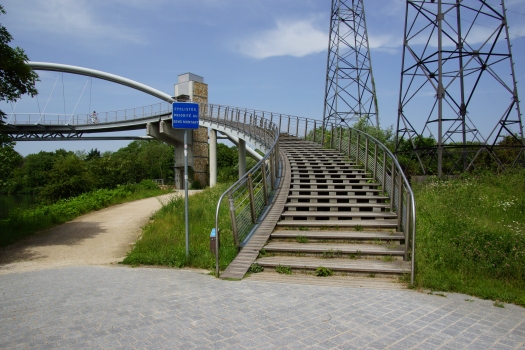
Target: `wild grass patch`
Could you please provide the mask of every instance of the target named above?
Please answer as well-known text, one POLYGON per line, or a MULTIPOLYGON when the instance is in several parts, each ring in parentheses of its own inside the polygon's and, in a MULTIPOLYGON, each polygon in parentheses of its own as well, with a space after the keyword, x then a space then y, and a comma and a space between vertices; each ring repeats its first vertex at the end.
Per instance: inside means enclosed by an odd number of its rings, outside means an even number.
POLYGON ((417 208, 416 286, 436 290, 459 292, 484 298, 525 305, 525 170, 500 175, 488 174, 466 176, 460 179, 441 181, 437 180, 414 186, 417 208))
MULTIPOLYGON (((174 267, 191 267, 207 269, 215 269, 215 255, 210 250, 210 243, 209 238, 211 230, 215 227, 215 210, 220 195, 228 188, 228 184, 220 184, 189 197, 189 254, 186 258, 186 250, 184 210, 184 198, 174 198, 160 209, 154 216, 152 222, 144 227, 141 239, 137 241, 133 248, 122 263, 133 265, 160 265, 174 267)), ((237 249, 234 244, 228 211, 227 202, 223 202, 220 211, 220 219, 219 223, 220 233, 220 270, 225 269, 237 254, 237 249)))

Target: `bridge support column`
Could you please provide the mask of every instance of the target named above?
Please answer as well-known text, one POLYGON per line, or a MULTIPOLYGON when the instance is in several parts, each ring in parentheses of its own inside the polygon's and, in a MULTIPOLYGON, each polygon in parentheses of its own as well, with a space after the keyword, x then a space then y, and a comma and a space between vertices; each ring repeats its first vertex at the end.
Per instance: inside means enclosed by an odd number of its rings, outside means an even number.
MULTIPOLYGON (((208 170, 209 164, 208 133, 208 129, 204 127, 200 127, 192 132, 193 142, 192 148, 193 156, 193 166, 192 164, 193 175, 191 179, 193 186, 197 181, 202 188, 209 184, 208 170)), ((208 90, 208 85, 204 83, 204 79, 197 75, 190 73, 186 73, 178 76, 178 82, 175 86, 175 97, 188 99, 193 102, 200 104, 201 114, 207 114, 208 90)))
POLYGON ((245 140, 239 139, 238 145, 239 163, 238 161, 239 167, 239 178, 240 178, 246 174, 246 144, 245 140))
POLYGON ((210 129, 209 146, 209 158, 210 180, 210 187, 212 187, 216 185, 217 181, 217 131, 213 129, 210 129))

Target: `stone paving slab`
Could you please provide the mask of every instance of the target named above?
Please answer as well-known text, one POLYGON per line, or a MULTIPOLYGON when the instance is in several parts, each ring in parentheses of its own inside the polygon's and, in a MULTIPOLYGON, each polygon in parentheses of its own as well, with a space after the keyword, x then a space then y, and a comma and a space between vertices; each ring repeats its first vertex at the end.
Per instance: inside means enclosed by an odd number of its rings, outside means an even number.
POLYGON ((89 266, 78 266, 0 275, 0 349, 51 349, 55 348, 88 349, 252 349, 384 349, 488 349, 525 349, 525 309, 507 303, 504 308, 493 307, 493 301, 486 301, 459 294, 448 294, 444 297, 407 290, 384 290, 351 287, 306 285, 245 280, 239 281, 225 281, 195 271, 167 269, 89 266))

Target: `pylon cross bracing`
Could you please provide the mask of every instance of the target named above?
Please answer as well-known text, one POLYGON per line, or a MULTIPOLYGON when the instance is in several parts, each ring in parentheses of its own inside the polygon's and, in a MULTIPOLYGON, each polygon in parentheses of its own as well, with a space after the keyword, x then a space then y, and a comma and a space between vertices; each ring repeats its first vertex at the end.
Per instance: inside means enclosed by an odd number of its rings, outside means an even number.
POLYGON ((379 124, 377 103, 368 39, 363 0, 332 0, 331 10, 329 43, 327 64, 323 123, 325 127, 331 124, 336 126, 343 125, 348 126, 362 117, 366 117, 372 123, 379 124))
POLYGON ((506 15, 504 0, 498 6, 483 0, 429 0, 419 1, 407 0, 396 138, 396 154, 403 154, 418 160, 423 174, 433 173, 438 175, 466 171, 480 163, 483 158, 490 159, 501 167, 523 161, 525 156, 525 144, 523 138, 523 129, 506 15), (502 147, 511 149, 510 153, 501 151, 502 147))

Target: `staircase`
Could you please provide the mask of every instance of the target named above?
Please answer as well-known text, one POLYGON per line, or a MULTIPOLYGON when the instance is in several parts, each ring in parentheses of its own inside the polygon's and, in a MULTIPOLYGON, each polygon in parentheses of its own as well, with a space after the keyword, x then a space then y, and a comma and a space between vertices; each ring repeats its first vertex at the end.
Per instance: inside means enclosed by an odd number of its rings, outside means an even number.
POLYGON ((389 197, 383 195, 380 184, 375 182, 371 175, 341 154, 333 150, 322 149, 318 144, 293 137, 281 135, 280 149, 287 156, 291 173, 290 188, 286 204, 279 220, 267 243, 261 251, 255 263, 269 270, 315 273, 320 266, 330 270, 327 272, 341 275, 388 276, 398 276, 410 272, 410 263, 403 260, 405 253, 405 236, 400 232, 396 232, 398 225, 397 214, 390 211, 389 197))

